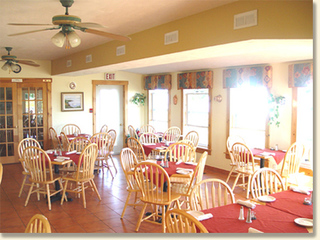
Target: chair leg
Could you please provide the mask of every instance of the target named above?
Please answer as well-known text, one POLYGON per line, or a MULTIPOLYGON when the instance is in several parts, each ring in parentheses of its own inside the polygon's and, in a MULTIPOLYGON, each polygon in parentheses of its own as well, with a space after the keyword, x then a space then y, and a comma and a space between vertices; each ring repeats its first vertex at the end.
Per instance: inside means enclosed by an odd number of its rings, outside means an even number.
POLYGON ((122 214, 120 218, 121 219, 122 219, 125 213, 125 211, 127 207, 130 197, 132 192, 129 191, 127 197, 124 208, 123 209, 122 214))
POLYGON ((83 201, 84 208, 86 208, 86 204, 85 191, 84 183, 82 182, 81 184, 83 201))
POLYGON ((232 188, 232 192, 233 191, 241 174, 239 173, 238 173, 232 188))
POLYGON ((63 201, 65 200, 68 201, 66 197, 66 193, 68 180, 65 181, 65 186, 64 186, 62 195, 61 202, 60 204, 63 205, 63 201))
POLYGON ((90 180, 94 189, 94 190, 96 193, 100 201, 101 201, 101 197, 99 193, 93 180, 92 178, 91 180, 90 180))
POLYGON ((162 232, 165 233, 166 231, 165 221, 166 213, 166 207, 164 204, 162 207, 162 232))
POLYGON ((25 175, 20 189, 18 197, 21 197, 22 192, 26 181, 27 175, 25 175))
POLYGON ((253 176, 249 175, 248 177, 248 181, 247 190, 246 196, 247 200, 249 197, 250 189, 249 188, 251 187, 249 187, 251 183, 251 177, 253 176))
POLYGON ((117 174, 117 169, 114 162, 112 155, 110 155, 110 158, 113 164, 113 166, 117 174))
POLYGON ((51 204, 50 193, 49 184, 46 184, 47 196, 49 210, 51 210, 51 204))
POLYGON ((34 185, 34 183, 32 183, 29 190, 28 195, 25 202, 25 206, 27 206, 31 193, 34 185))
POLYGON ((231 170, 230 171, 226 180, 226 182, 228 182, 232 174, 235 167, 236 166, 232 166, 231 170))
POLYGON ((138 231, 141 224, 142 219, 146 208, 147 207, 147 203, 145 203, 140 213, 139 218, 137 222, 136 228, 135 231, 137 232, 138 231))

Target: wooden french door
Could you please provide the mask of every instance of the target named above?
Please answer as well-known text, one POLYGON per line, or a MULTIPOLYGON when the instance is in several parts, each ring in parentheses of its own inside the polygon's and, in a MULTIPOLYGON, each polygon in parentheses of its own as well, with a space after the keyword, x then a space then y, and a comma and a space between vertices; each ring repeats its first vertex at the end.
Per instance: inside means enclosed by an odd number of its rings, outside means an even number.
POLYGON ((19 141, 25 138, 34 138, 39 142, 42 148, 46 149, 48 146, 48 132, 49 124, 51 127, 51 79, 23 79, 23 82, 14 82, 10 79, 0 79, 0 160, 1 163, 13 163, 18 162, 18 153, 17 149, 19 141))

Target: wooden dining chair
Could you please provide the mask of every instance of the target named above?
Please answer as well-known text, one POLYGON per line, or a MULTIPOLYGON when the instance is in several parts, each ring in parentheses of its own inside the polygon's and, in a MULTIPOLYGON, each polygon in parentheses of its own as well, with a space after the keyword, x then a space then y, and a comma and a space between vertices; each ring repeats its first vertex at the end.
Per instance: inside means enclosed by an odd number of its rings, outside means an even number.
POLYGON ((64 151, 68 151, 69 141, 69 140, 65 133, 63 132, 60 133, 61 146, 61 150, 64 151))
POLYGON ((187 162, 196 162, 196 155, 195 148, 191 145, 187 143, 183 142, 178 142, 172 144, 167 148, 165 152, 164 159, 165 159, 171 162, 180 162, 178 161, 187 162))
POLYGON ((231 153, 235 162, 236 166, 234 170, 237 175, 233 185, 232 190, 233 191, 236 186, 242 187, 243 189, 247 189, 246 196, 246 198, 249 198, 250 184, 253 175, 255 171, 259 169, 259 166, 255 165, 253 154, 248 146, 242 143, 237 143, 233 144, 231 153), (242 183, 238 184, 238 181, 240 176, 242 176, 242 183))
POLYGON ((74 133, 79 134, 77 135, 81 134, 81 130, 80 127, 75 124, 67 124, 63 126, 61 130, 61 132, 63 132, 67 135, 74 135, 74 133))
POLYGON ((155 224, 162 225, 162 232, 165 233, 165 222, 166 210, 170 209, 170 205, 175 204, 180 209, 179 199, 181 196, 180 194, 172 193, 171 188, 171 182, 168 173, 159 165, 155 163, 145 161, 137 164, 134 170, 134 175, 141 193, 140 199, 144 204, 139 216, 136 227, 135 231, 138 231, 140 226, 143 221, 150 222, 155 224), (154 211, 149 215, 144 217, 145 210, 149 204, 154 211), (163 188, 165 183, 166 183, 167 188, 163 188), (161 223, 159 223, 159 219, 162 219, 161 223), (162 210, 162 214, 160 214, 160 209, 162 210))
POLYGON ((1 184, 3 176, 3 166, 1 162, 0 164, 0 184, 1 184))
POLYGON ((143 147, 138 139, 134 137, 131 137, 127 139, 127 144, 128 146, 135 154, 138 162, 145 161, 146 159, 145 152, 143 147))
POLYGON ((54 175, 50 158, 45 151, 37 147, 32 146, 28 147, 24 151, 23 156, 23 160, 25 161, 27 169, 30 171, 30 176, 29 180, 31 184, 25 203, 25 206, 27 206, 31 193, 37 193, 38 197, 41 193, 42 194, 46 195, 49 210, 51 210, 51 202, 50 197, 62 191, 63 189, 61 178, 59 175, 54 175), (50 188, 50 185, 54 187, 56 182, 60 185, 60 189, 50 188))
POLYGON ((190 209, 190 195, 192 190, 195 185, 201 181, 202 181, 204 170, 207 158, 208 153, 204 152, 201 156, 197 164, 197 165, 192 174, 190 178, 186 175, 179 174, 175 174, 171 175, 170 179, 172 187, 172 192, 175 193, 180 194, 182 199, 180 207, 184 205, 186 209, 190 209))
POLYGON ((112 163, 113 169, 114 167, 116 174, 117 172, 117 168, 114 162, 113 156, 114 154, 114 147, 116 143, 117 135, 116 130, 112 129, 110 129, 109 131, 108 129, 108 134, 111 136, 112 140, 110 145, 109 146, 109 154, 108 156, 112 163))
POLYGON ((181 131, 179 127, 171 127, 167 129, 163 134, 163 140, 171 142, 175 142, 179 141, 179 140, 181 136, 181 131))
MULTIPOLYGON (((234 170, 236 166, 236 164, 232 154, 231 153, 233 144, 237 142, 244 143, 245 145, 245 140, 241 137, 237 135, 230 135, 227 139, 226 143, 226 147, 230 158, 230 164, 231 168, 226 180, 227 184, 230 178, 234 172, 234 170)), ((236 178, 236 175, 235 176, 236 178)))
POLYGON ((285 187, 280 175, 276 170, 269 168, 265 168, 267 167, 256 170, 252 177, 250 185, 250 190, 253 198, 256 198, 262 196, 271 194, 285 190, 285 187))
POLYGON ((85 147, 91 143, 90 139, 89 139, 85 137, 79 136, 74 138, 69 142, 69 144, 67 150, 68 152, 73 151, 82 152, 85 148, 85 147))
POLYGON ((25 233, 51 233, 51 228, 50 224, 48 220, 44 215, 40 214, 35 214, 30 220, 27 225, 26 230, 25 228, 25 233))
POLYGON ((147 124, 140 127, 140 133, 147 133, 151 132, 152 133, 156 133, 156 131, 154 127, 151 125, 147 124))
POLYGON ((168 233, 208 233, 207 229, 203 226, 203 224, 194 217, 188 213, 187 212, 186 210, 176 209, 171 209, 167 211, 166 216, 166 229, 168 233))
POLYGON ((51 144, 54 149, 60 149, 61 147, 61 143, 56 131, 55 130, 53 127, 50 127, 49 130, 49 135, 51 140, 51 144))
POLYGON ((22 173, 24 177, 23 180, 22 185, 21 185, 18 197, 22 197, 21 196, 24 186, 31 186, 31 183, 27 182, 27 179, 30 178, 30 173, 26 166, 26 164, 23 159, 23 153, 26 148, 32 146, 36 147, 41 148, 40 144, 36 139, 32 138, 25 138, 20 141, 18 145, 18 152, 19 160, 21 163, 23 169, 22 173))
POLYGON ((303 144, 295 142, 290 146, 285 155, 282 166, 281 172, 281 176, 284 181, 285 187, 285 189, 288 189, 291 185, 294 186, 298 185, 299 181, 299 175, 301 175, 301 173, 299 173, 300 164, 302 159, 304 155, 305 147, 303 144))
POLYGON ((129 136, 134 138, 138 139, 138 136, 136 131, 132 125, 129 125, 128 128, 128 132, 129 136))
POLYGON ((228 184, 222 180, 213 178, 203 180, 195 185, 190 194, 190 204, 191 210, 198 211, 204 210, 212 208, 226 205, 235 203, 235 198, 233 192, 228 184))
POLYGON ((80 155, 78 164, 76 172, 71 173, 61 179, 65 180, 61 202, 61 206, 64 201, 68 201, 66 197, 66 192, 70 193, 74 193, 78 195, 80 194, 82 195, 83 205, 85 209, 86 207, 85 189, 89 188, 93 189, 97 196, 101 202, 101 197, 96 187, 94 180, 94 168, 95 162, 98 152, 98 147, 96 143, 91 143, 85 148, 80 155))
POLYGON ((109 125, 105 124, 101 127, 100 132, 100 133, 107 132, 108 132, 108 126, 109 125))
POLYGON ((183 140, 188 140, 192 142, 194 147, 196 148, 198 147, 199 139, 199 135, 197 131, 191 131, 187 133, 183 140))
POLYGON ((122 219, 125 213, 127 206, 132 206, 134 207, 143 205, 139 202, 138 194, 140 193, 140 190, 134 177, 134 171, 133 171, 138 162, 137 158, 134 152, 129 148, 123 148, 120 154, 120 160, 121 166, 125 175, 126 180, 127 184, 127 188, 126 188, 128 193, 124 207, 120 218, 122 219), (129 203, 132 193, 134 193, 134 199, 133 203, 129 203))
POLYGON ((142 134, 139 139, 141 144, 155 143, 159 143, 160 142, 158 136, 154 133, 150 132, 146 132, 142 134))
POLYGON ((104 132, 105 133, 97 133, 93 135, 90 139, 91 144, 92 143, 96 143, 98 147, 98 153, 96 159, 95 165, 95 169, 98 174, 101 170, 103 174, 104 173, 103 169, 107 169, 110 173, 113 179, 114 177, 114 176, 108 161, 109 161, 109 157, 111 145, 113 144, 113 138, 108 133, 104 132))

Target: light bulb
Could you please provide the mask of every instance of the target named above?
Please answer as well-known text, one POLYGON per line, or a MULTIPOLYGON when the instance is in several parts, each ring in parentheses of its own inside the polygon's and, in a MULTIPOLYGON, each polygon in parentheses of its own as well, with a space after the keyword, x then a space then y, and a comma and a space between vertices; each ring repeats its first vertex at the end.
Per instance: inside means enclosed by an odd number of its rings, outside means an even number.
POLYGON ((68 40, 71 47, 76 47, 80 45, 81 41, 80 37, 74 32, 76 31, 72 31, 68 33, 67 36, 67 40, 68 40))
POLYGON ((11 63, 10 67, 13 72, 15 73, 19 73, 21 70, 21 66, 17 64, 11 63))
POLYGON ((2 67, 2 70, 6 71, 7 70, 8 70, 9 65, 7 61, 2 67))
POLYGON ((54 35, 51 39, 52 43, 59 47, 62 47, 64 44, 66 38, 65 34, 61 31, 60 32, 54 35))

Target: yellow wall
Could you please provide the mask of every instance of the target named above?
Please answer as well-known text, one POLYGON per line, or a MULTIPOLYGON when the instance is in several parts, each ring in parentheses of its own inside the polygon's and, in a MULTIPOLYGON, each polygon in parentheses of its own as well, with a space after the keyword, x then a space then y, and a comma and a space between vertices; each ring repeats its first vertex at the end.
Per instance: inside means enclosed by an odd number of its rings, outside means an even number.
POLYGON ((117 41, 113 41, 69 56, 52 61, 52 75, 60 74, 85 69, 145 58, 194 49, 251 39, 313 39, 313 28, 312 1, 238 1, 188 17, 162 25, 131 35, 132 41, 124 43, 117 41), (258 25, 248 28, 233 30, 233 15, 256 9, 258 10, 258 25), (175 30, 179 30, 179 42, 171 45, 163 45, 164 34, 175 30), (121 56, 116 57, 116 47, 126 45, 126 54, 121 56), (92 63, 85 63, 85 55, 92 54, 92 63), (66 63, 67 60, 72 60, 72 66, 67 68, 66 63))

